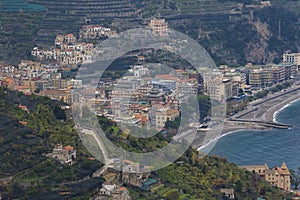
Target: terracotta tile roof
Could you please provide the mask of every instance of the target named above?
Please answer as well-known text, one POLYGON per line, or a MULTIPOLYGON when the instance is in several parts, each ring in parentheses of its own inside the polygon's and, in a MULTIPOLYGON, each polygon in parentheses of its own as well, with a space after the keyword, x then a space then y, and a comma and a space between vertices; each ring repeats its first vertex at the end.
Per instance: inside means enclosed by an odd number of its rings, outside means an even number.
POLYGON ((17 86, 16 89, 17 90, 30 89, 30 87, 28 86, 17 86))
POLYGON ((167 110, 166 114, 167 112, 167 115, 172 115, 178 113, 179 111, 175 109, 169 109, 171 110, 167 110))
POLYGON ((120 187, 119 190, 123 191, 127 191, 127 188, 125 187, 120 187))
POLYGON ((174 70, 179 73, 183 73, 184 71, 181 69, 176 69, 178 70, 174 70))
POLYGON ((159 78, 165 80, 175 80, 178 78, 171 76, 173 75, 166 74, 162 74, 164 75, 156 75, 156 78, 159 78))
POLYGON ((39 93, 42 95, 65 95, 69 92, 66 90, 43 90, 39 93))
POLYGON ((148 118, 144 116, 143 118, 142 116, 141 122, 143 123, 144 122, 148 122, 150 120, 146 119, 148 118))
POLYGON ((74 148, 71 146, 69 145, 63 148, 63 149, 67 151, 72 151, 74 148))

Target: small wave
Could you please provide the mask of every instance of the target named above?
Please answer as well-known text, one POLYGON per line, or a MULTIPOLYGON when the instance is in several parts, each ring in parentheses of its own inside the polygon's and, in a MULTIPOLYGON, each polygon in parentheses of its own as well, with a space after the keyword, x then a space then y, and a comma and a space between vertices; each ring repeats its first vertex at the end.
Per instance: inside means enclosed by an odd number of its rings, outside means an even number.
MULTIPOLYGON (((204 144, 199 147, 198 148, 197 150, 202 152, 203 153, 207 154, 212 150, 214 146, 218 141, 220 139, 223 137, 227 136, 233 133, 239 132, 244 130, 246 129, 239 129, 241 130, 237 130, 226 133, 216 137, 210 140, 204 144)), ((297 102, 300 101, 300 97, 299 99, 295 99, 295 100, 285 105, 278 110, 273 114, 273 121, 278 123, 277 121, 277 117, 279 113, 288 107, 297 102)))
POLYGON ((277 121, 277 117, 279 113, 288 107, 297 102, 300 101, 300 99, 297 99, 285 105, 275 112, 274 111, 273 117, 273 121, 277 123, 280 123, 277 121))
POLYGON ((197 148, 199 149, 196 150, 203 152, 203 153, 208 154, 212 149, 217 142, 217 141, 223 137, 224 137, 233 133, 243 131, 241 130, 234 130, 236 131, 231 131, 227 133, 221 135, 213 139, 208 141, 208 142, 203 145, 197 148))

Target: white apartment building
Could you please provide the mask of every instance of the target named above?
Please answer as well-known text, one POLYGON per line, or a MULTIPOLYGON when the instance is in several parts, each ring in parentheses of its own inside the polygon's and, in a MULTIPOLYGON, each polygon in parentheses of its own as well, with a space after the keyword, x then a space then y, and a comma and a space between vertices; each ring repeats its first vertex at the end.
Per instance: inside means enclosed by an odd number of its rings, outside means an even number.
POLYGON ((225 102, 228 99, 238 94, 238 87, 235 87, 236 84, 231 80, 227 78, 223 78, 223 77, 218 76, 216 77, 205 77, 204 80, 204 85, 206 94, 210 96, 210 98, 221 102, 225 102))
POLYGON ((298 53, 288 53, 286 51, 283 55, 283 63, 292 63, 298 66, 300 66, 300 52, 298 53))

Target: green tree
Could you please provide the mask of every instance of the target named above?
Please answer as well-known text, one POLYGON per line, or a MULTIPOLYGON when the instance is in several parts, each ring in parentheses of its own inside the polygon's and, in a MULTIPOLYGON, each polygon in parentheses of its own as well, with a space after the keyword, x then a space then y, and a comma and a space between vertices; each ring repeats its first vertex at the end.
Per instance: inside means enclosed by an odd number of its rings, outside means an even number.
POLYGON ((291 169, 290 172, 291 184, 295 190, 297 190, 300 183, 300 166, 297 171, 297 173, 295 170, 291 169))

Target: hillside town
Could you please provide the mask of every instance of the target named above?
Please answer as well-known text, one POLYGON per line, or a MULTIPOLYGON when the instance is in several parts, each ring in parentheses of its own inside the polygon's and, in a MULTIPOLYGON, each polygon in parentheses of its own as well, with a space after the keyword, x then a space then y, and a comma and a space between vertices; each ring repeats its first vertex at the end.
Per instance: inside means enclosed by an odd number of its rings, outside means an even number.
MULTIPOLYGON (((233 68, 222 64, 213 76, 204 76, 190 66, 179 66, 174 72, 155 74, 155 70, 146 65, 144 56, 140 55, 135 56, 138 62, 130 67, 127 74, 120 79, 100 78, 97 88, 87 88, 84 93, 83 103, 98 116, 104 116, 112 121, 149 128, 154 127, 158 130, 164 130, 165 124, 169 121, 173 121, 180 116, 180 103, 186 101, 189 95, 198 95, 203 94, 208 96, 212 99, 223 103, 230 102, 236 110, 232 109, 227 113, 228 117, 245 108, 250 98, 262 91, 287 82, 292 81, 296 78, 300 64, 300 53, 290 53, 284 52, 282 62, 278 64, 257 65, 249 63, 244 66, 233 68)), ((48 49, 42 49, 34 46, 31 53, 34 58, 33 60, 23 60, 16 66, 0 63, 0 85, 12 90, 19 91, 26 95, 34 94, 61 101, 70 106, 79 99, 72 92, 73 87, 83 87, 83 81, 75 78, 76 73, 81 64, 93 63, 92 55, 95 45, 92 41, 116 36, 116 31, 97 25, 88 25, 79 30, 79 39, 72 34, 57 35, 52 47, 48 49)), ((150 177, 150 166, 142 166, 127 159, 123 166, 121 182, 137 187, 144 191, 154 191, 163 185, 159 181, 150 177)), ((105 180, 95 199, 119 199, 125 200, 130 199, 128 189, 118 182, 120 174, 108 168, 104 175, 105 180)), ((281 167, 269 169, 267 165, 261 166, 241 166, 241 168, 258 173, 272 185, 287 191, 290 190, 289 172, 284 162, 281 167)), ((73 165, 76 157, 76 150, 71 146, 63 146, 59 143, 47 157, 58 160, 61 164, 73 165)), ((149 27, 162 38, 168 32, 168 23, 163 19, 152 19, 149 23, 149 27)), ((232 190, 221 189, 230 199, 234 199, 232 190)))
MULTIPOLYGON (((230 116, 244 109, 247 104, 252 97, 268 90, 274 92, 283 87, 283 83, 293 81, 296 77, 300 63, 300 53, 292 53, 284 52, 282 62, 278 64, 254 65, 250 63, 244 66, 232 68, 222 64, 213 75, 202 75, 196 70, 189 66, 179 66, 173 73, 161 73, 154 75, 156 69, 150 69, 145 62, 145 57, 138 54, 136 57, 137 63, 131 66, 126 75, 119 79, 105 78, 99 78, 98 88, 93 88, 88 85, 82 95, 84 95, 83 103, 95 113, 106 117, 114 121, 146 127, 154 127, 158 129, 163 129, 166 122, 175 120, 180 114, 180 102, 186 101, 189 95, 197 95, 201 94, 208 95, 210 99, 228 103, 227 116, 230 116)), ((34 47, 31 53, 35 60, 22 60, 18 66, 8 65, 1 62, 0 69, 0 80, 2 85, 12 90, 16 90, 27 95, 34 94, 45 96, 64 102, 70 105, 74 102, 79 100, 79 96, 71 92, 73 87, 83 87, 83 81, 75 77, 81 64, 93 63, 92 54, 95 47, 94 43, 85 41, 100 40, 117 35, 114 30, 97 25, 84 25, 79 32, 80 37, 76 38, 73 34, 57 35, 52 47, 48 49, 42 49, 38 47, 34 47)), ((168 31, 168 24, 165 19, 154 19, 149 21, 149 26, 159 37, 164 37, 168 31)))

